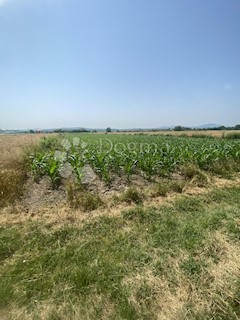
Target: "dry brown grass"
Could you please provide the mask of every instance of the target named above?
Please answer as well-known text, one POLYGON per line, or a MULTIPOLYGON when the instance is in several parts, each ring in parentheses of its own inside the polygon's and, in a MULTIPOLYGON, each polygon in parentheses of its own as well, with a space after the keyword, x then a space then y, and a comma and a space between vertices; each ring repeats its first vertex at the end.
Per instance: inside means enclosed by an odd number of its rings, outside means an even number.
POLYGON ((110 134, 131 134, 129 135, 140 134, 162 135, 185 136, 190 136, 188 137, 195 136, 209 136, 217 138, 221 138, 225 136, 230 133, 239 133, 239 130, 197 130, 177 131, 172 131, 161 130, 157 131, 144 131, 124 132, 114 132, 110 134))
POLYGON ((24 185, 26 181, 27 174, 23 158, 23 149, 27 147, 31 146, 37 143, 44 135, 42 134, 36 135, 26 134, 20 135, 0 135, 0 207, 10 204, 12 204, 22 196, 24 191, 24 185))
POLYGON ((15 163, 18 162, 21 157, 23 150, 23 148, 33 145, 37 144, 42 137, 46 136, 46 134, 23 134, 5 135, 1 134, 0 137, 0 169, 3 168, 15 168, 15 163))
MULTIPOLYGON (((0 311, 0 320, 31 320, 36 319, 43 320, 50 319, 73 320, 90 320, 95 318, 94 313, 96 313, 95 307, 98 303, 104 305, 104 311, 101 317, 101 320, 109 320, 115 312, 113 304, 108 301, 108 299, 96 294, 97 295, 92 296, 89 302, 86 307, 79 305, 74 304, 67 301, 63 303, 59 306, 50 301, 49 303, 45 302, 35 302, 34 310, 28 310, 25 308, 13 308, 9 314, 7 311, 0 311)), ((67 291, 67 287, 65 290, 67 291)))
POLYGON ((4 170, 0 171, 0 207, 6 205, 10 203, 13 203, 21 197, 23 193, 24 189, 24 183, 26 180, 26 175, 24 171, 20 169, 19 170, 13 169, 7 169, 9 170, 4 170))
MULTIPOLYGON (((239 247, 229 241, 225 235, 217 231, 210 236, 213 243, 218 243, 218 247, 221 248, 220 261, 216 264, 211 262, 206 273, 201 280, 203 286, 198 286, 181 272, 180 264, 185 258, 186 254, 182 252, 179 258, 171 258, 166 263, 166 269, 171 265, 171 273, 175 275, 174 280, 176 288, 172 289, 170 281, 164 275, 160 276, 155 275, 152 269, 147 269, 130 277, 125 278, 123 283, 131 291, 130 302, 140 314, 143 310, 147 313, 150 308, 157 316, 157 319, 162 320, 189 319, 188 314, 188 306, 191 304, 192 311, 195 315, 200 314, 203 320, 204 315, 213 313, 220 311, 227 314, 229 305, 228 302, 238 298, 235 297, 236 289, 236 283, 240 276, 240 268, 239 263, 240 251, 239 247)), ((240 301, 236 301, 240 306, 240 301)))

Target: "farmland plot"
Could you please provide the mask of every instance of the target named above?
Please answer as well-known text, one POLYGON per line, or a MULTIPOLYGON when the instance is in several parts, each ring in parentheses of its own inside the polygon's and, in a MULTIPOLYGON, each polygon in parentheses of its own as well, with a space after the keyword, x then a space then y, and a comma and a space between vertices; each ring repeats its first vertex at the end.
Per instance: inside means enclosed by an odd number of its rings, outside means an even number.
POLYGON ((85 165, 90 165, 93 170, 106 184, 110 186, 115 177, 124 177, 130 183, 133 175, 138 175, 149 181, 158 177, 169 177, 175 172, 184 172, 184 168, 191 166, 208 173, 217 174, 231 173, 239 170, 240 156, 240 141, 208 138, 189 138, 156 136, 136 135, 132 136, 122 135, 101 135, 87 134, 77 136, 67 136, 57 143, 47 149, 41 149, 31 155, 31 169, 36 179, 44 175, 49 175, 54 186, 58 185, 60 179, 59 174, 60 169, 64 164, 68 163, 71 167, 78 182, 81 183, 82 171, 85 165))
POLYGON ((240 249, 239 158, 240 146, 238 140, 134 135, 111 135, 83 134, 81 135, 50 136, 24 150, 22 158, 10 165, 10 156, 0 172, 1 204, 0 213, 0 320, 39 319, 43 320, 62 319, 75 320, 84 319, 152 320, 156 319, 176 320, 197 320, 201 319, 236 320, 240 319, 240 272, 239 263, 240 249))

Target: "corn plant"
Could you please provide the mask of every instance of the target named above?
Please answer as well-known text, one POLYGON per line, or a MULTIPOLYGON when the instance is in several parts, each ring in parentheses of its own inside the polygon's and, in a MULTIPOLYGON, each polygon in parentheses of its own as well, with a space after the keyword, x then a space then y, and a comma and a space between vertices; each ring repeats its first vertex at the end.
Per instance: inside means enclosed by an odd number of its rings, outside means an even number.
MULTIPOLYGON (((233 163, 234 170, 238 170, 240 163, 240 142, 237 140, 206 138, 199 137, 195 138, 183 137, 169 137, 157 135, 116 135, 108 136, 108 140, 103 143, 99 144, 100 135, 88 134, 73 136, 73 140, 65 139, 67 144, 62 143, 62 150, 66 155, 66 159, 70 164, 78 182, 81 184, 83 168, 88 163, 101 179, 109 185, 115 175, 126 177, 128 182, 130 182, 133 174, 141 173, 146 179, 150 180, 159 175, 168 176, 180 167, 192 165, 203 170, 214 171, 214 167, 222 166, 233 163), (120 153, 119 148, 113 149, 116 144, 123 146, 120 153), (85 141, 86 146, 79 137, 85 141)), ((31 158, 31 168, 35 178, 38 179, 44 175, 49 175, 53 182, 58 180, 58 172, 61 165, 61 161, 57 161, 50 153, 59 149, 59 143, 56 141, 44 140, 40 149, 31 158)))
POLYGON ((53 154, 55 153, 49 153, 47 157, 46 168, 45 166, 46 174, 50 177, 51 183, 53 188, 57 188, 59 185, 61 180, 60 173, 61 163, 59 159, 53 154))
POLYGON ((124 171, 127 177, 128 182, 130 182, 130 179, 132 175, 136 169, 138 162, 138 160, 133 157, 132 158, 129 154, 125 156, 124 161, 125 159, 124 164, 124 171))
POLYGON ((154 174, 155 173, 156 173, 159 162, 153 154, 149 152, 142 152, 141 154, 140 152, 138 159, 139 167, 145 177, 149 180, 151 180, 154 174))
POLYGON ((61 166, 61 162, 56 158, 53 152, 50 152, 45 154, 41 153, 31 154, 30 157, 30 168, 33 174, 34 178, 35 181, 39 182, 40 178, 41 178, 45 175, 50 177, 51 183, 53 188, 55 188, 59 186, 60 180, 60 176, 59 171, 61 166))
POLYGON ((85 164, 85 160, 78 152, 74 152, 74 153, 69 155, 67 160, 70 164, 72 168, 78 183, 81 184, 82 178, 82 170, 85 164))
POLYGON ((43 177, 46 171, 47 164, 47 160, 48 156, 45 154, 41 153, 37 153, 35 154, 31 154, 29 158, 30 160, 30 167, 31 171, 33 174, 34 180, 38 182, 41 177, 43 177))
POLYGON ((105 183, 109 185, 111 181, 110 176, 110 172, 111 162, 112 158, 107 154, 102 153, 102 154, 96 152, 96 153, 92 155, 89 159, 92 166, 95 172, 102 178, 105 183))

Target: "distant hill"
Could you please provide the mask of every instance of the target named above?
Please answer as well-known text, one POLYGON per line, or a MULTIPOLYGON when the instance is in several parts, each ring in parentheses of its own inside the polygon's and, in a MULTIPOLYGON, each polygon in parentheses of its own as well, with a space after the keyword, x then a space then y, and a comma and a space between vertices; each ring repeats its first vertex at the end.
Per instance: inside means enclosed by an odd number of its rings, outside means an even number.
MULTIPOLYGON (((213 123, 207 123, 209 124, 204 124, 197 126, 180 126, 182 125, 174 126, 161 126, 153 128, 133 128, 121 129, 111 128, 112 133, 113 132, 139 132, 152 131, 171 130, 175 130, 176 127, 180 127, 182 131, 183 130, 208 130, 206 129, 213 130, 240 130, 240 124, 230 127, 226 127, 222 125, 213 123)), ((7 129, 7 130, 0 129, 0 134, 7 134, 28 133, 38 133, 43 132, 41 133, 63 132, 106 132, 106 128, 94 128, 74 127, 65 127, 61 128, 36 129, 16 130, 11 130, 7 129)))
POLYGON ((222 125, 218 124, 208 123, 210 124, 205 124, 194 127, 191 128, 202 129, 215 128, 222 127, 220 126, 222 125))

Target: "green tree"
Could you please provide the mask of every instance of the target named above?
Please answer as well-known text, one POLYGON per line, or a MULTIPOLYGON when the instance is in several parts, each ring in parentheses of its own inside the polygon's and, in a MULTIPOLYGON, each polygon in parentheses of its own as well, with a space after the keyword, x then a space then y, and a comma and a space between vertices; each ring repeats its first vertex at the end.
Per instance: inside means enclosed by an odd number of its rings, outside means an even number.
POLYGON ((240 124, 238 124, 233 128, 236 130, 240 130, 240 124))
POLYGON ((182 126, 178 125, 179 126, 175 126, 173 130, 176 131, 182 131, 183 130, 182 126))

